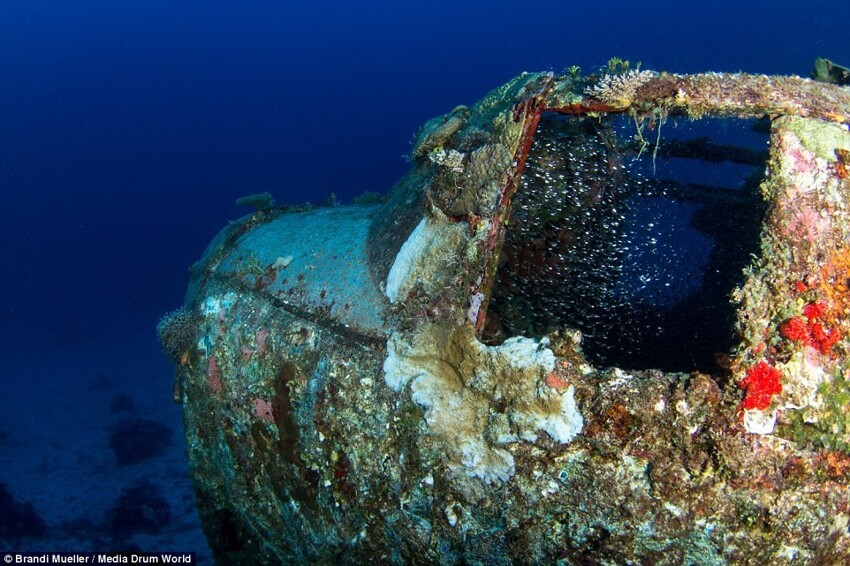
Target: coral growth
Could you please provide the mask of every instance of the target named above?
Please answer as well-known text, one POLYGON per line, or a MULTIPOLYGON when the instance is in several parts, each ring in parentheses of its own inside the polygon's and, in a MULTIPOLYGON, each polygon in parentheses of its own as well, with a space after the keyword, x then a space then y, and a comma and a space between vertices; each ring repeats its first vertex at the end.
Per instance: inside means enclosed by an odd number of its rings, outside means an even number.
POLYGON ((744 378, 737 385, 746 391, 742 406, 746 410, 763 410, 767 409, 773 396, 782 392, 782 385, 780 381, 781 373, 775 368, 766 362, 762 360, 750 369, 744 378))
POLYGON ((801 295, 800 299, 809 301, 802 307, 801 315, 791 317, 780 324, 778 333, 788 341, 813 348, 821 354, 833 357, 837 354, 834 349, 846 334, 846 313, 850 311, 850 294, 847 289, 850 278, 850 248, 844 247, 831 254, 822 265, 817 277, 810 277, 808 283, 799 280, 794 283, 794 290, 801 295))
POLYGON ((840 325, 845 317, 845 313, 850 312, 850 246, 844 246, 830 255, 820 269, 818 290, 824 299, 822 304, 826 307, 820 317, 826 325, 836 327, 840 325))
POLYGON ((270 332, 266 329, 260 329, 255 333, 256 345, 256 351, 258 355, 262 355, 266 353, 267 349, 266 342, 270 332))
POLYGON ((794 342, 800 342, 807 344, 810 339, 809 329, 805 321, 799 317, 794 317, 783 323, 779 328, 780 335, 785 338, 794 342))
POLYGON ((822 321, 828 311, 822 302, 808 303, 802 310, 806 320, 802 317, 792 317, 780 325, 779 332, 782 337, 793 342, 812 347, 822 354, 827 355, 831 354, 833 346, 837 344, 841 337, 841 333, 836 329, 827 329, 822 321))
MULTIPOLYGON (((657 75, 635 72, 616 60, 591 84, 572 71, 567 85, 549 73, 522 75, 469 109, 461 108, 424 126, 413 152, 414 169, 398 184, 383 207, 342 207, 257 214, 219 236, 195 271, 190 297, 201 320, 186 363, 179 367, 189 455, 200 515, 219 563, 391 562, 460 563, 848 563, 850 537, 847 532, 850 392, 846 311, 850 263, 846 180, 830 167, 835 147, 849 149, 850 92, 799 78, 733 74, 657 75), (612 227, 643 215, 602 214, 654 193, 629 193, 624 158, 641 148, 623 141, 600 115, 619 112, 648 126, 668 116, 771 116, 769 175, 760 192, 766 201, 741 214, 756 188, 720 192, 690 217, 709 235, 747 224, 748 240, 724 236, 744 263, 760 229, 762 246, 742 278, 736 273, 740 346, 731 356, 718 356, 742 391, 722 390, 713 364, 695 375, 656 367, 685 333, 696 338, 682 356, 692 360, 721 296, 674 304, 682 320, 656 342, 631 341, 628 334, 655 333, 655 318, 640 315, 623 325, 632 298, 606 282, 619 277, 637 256, 612 227), (587 361, 595 328, 624 325, 625 347, 660 344, 635 371, 587 361), (574 283, 565 276, 550 288, 533 287, 554 266, 570 237, 579 240, 575 273, 592 273, 587 293, 567 309, 559 292, 574 283), (568 329, 583 311, 593 311, 601 295, 614 315, 583 334, 568 329), (552 301, 498 303, 500 289, 529 289, 552 301), (489 311, 499 315, 486 343, 480 339, 489 311), (740 394, 743 424, 736 426, 733 403, 740 394), (289 270, 291 283, 270 277, 276 268, 289 270), (547 198, 528 199, 530 189, 547 198)), ((130 509, 160 520, 163 506, 155 501, 130 509)), ((734 313, 717 318, 725 336, 734 313)), ((706 354, 728 351, 719 340, 706 354)))
POLYGON ((164 315, 157 324, 157 335, 164 351, 173 361, 178 361, 186 350, 193 344, 197 326, 197 321, 191 310, 186 307, 181 307, 164 315))
POLYGON ((635 97, 637 89, 656 76, 654 72, 646 71, 631 70, 620 74, 606 74, 594 85, 585 89, 584 93, 592 98, 618 108, 625 108, 629 106, 635 97))
POLYGON ((269 422, 274 423, 273 405, 266 400, 259 398, 252 400, 252 402, 254 409, 255 415, 261 419, 269 422))
POLYGON ((214 356, 210 356, 208 360, 207 369, 207 382, 216 395, 220 394, 222 387, 222 371, 218 362, 218 359, 214 356))
POLYGON ((825 355, 831 354, 833 346, 840 340, 840 333, 835 330, 829 331, 825 330, 823 325, 818 322, 809 323, 810 331, 810 337, 812 345, 816 349, 821 353, 825 355))
POLYGON ((436 148, 429 153, 429 160, 436 164, 446 168, 454 174, 460 174, 464 171, 466 155, 463 153, 453 149, 446 149, 440 146, 436 148))
POLYGON ((514 452, 519 449, 518 443, 536 442, 540 430, 555 442, 568 445, 583 428, 583 418, 576 405, 573 386, 555 372, 555 355, 547 347, 548 341, 537 342, 523 337, 514 337, 497 346, 484 346, 475 339, 471 326, 465 325, 459 329, 428 327, 412 340, 395 333, 388 342, 388 356, 383 366, 385 383, 396 392, 409 388, 411 399, 425 411, 425 419, 432 433, 443 440, 447 466, 459 477, 477 477, 487 484, 503 484, 516 474, 514 452), (539 383, 549 386, 541 389, 539 383))

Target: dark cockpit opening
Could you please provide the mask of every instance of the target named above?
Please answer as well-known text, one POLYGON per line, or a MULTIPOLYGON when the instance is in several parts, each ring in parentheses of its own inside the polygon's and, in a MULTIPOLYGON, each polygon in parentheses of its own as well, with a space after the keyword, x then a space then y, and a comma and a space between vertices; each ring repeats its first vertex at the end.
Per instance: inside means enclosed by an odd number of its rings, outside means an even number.
POLYGON ((764 173, 768 135, 761 122, 732 119, 641 121, 630 118, 572 117, 546 113, 541 119, 516 191, 482 339, 494 343, 514 335, 541 336, 565 327, 581 330, 582 348, 591 363, 601 366, 672 371, 714 371, 716 355, 728 352, 735 342, 734 329, 735 309, 729 295, 743 280, 743 270, 758 249, 760 227, 766 206, 757 189, 764 173))

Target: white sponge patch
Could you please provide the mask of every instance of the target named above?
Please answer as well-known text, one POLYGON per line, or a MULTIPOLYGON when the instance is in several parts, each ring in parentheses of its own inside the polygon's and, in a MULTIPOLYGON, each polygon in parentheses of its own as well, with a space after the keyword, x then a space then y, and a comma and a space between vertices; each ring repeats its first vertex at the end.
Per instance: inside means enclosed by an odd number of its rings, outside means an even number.
POLYGON ((583 419, 576 405, 573 386, 560 391, 546 385, 546 377, 556 366, 553 352, 540 343, 527 338, 513 338, 498 346, 491 347, 480 344, 470 326, 450 331, 434 326, 411 335, 396 333, 388 340, 388 356, 383 365, 386 384, 399 393, 409 387, 411 400, 425 410, 425 420, 431 433, 441 438, 446 447, 446 463, 450 469, 465 476, 476 477, 487 483, 507 482, 515 473, 514 457, 509 446, 520 441, 535 442, 539 430, 560 443, 569 443, 583 428, 583 419))

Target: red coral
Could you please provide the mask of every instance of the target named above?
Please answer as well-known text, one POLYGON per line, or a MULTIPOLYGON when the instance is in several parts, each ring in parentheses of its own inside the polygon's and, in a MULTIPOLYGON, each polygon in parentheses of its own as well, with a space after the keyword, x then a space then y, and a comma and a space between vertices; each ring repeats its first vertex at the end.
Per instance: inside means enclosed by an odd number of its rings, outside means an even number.
POLYGON ((827 309, 826 305, 822 302, 816 302, 814 303, 810 303, 804 306, 803 310, 803 314, 811 321, 821 319, 826 315, 827 309))
POLYGON ((812 347, 822 354, 831 355, 833 346, 841 339, 841 334, 838 329, 828 330, 824 325, 823 321, 828 313, 827 303, 820 301, 807 304, 803 309, 803 314, 808 322, 804 321, 802 317, 795 317, 786 321, 779 326, 779 333, 785 339, 812 347))
POLYGON ((820 353, 827 355, 831 353, 832 347, 840 340, 840 335, 838 331, 834 330, 827 332, 821 323, 810 323, 809 328, 811 343, 820 353))
POLYGON ((794 317, 781 324, 779 328, 779 332, 782 337, 795 342, 803 342, 804 344, 808 344, 810 339, 809 333, 809 329, 806 322, 801 317, 794 317))
POLYGON ((770 404, 773 395, 778 394, 782 392, 782 386, 780 382, 781 375, 780 371, 764 361, 760 361, 748 371, 746 375, 737 385, 746 391, 743 403, 743 408, 747 410, 757 409, 762 410, 766 409, 770 404))

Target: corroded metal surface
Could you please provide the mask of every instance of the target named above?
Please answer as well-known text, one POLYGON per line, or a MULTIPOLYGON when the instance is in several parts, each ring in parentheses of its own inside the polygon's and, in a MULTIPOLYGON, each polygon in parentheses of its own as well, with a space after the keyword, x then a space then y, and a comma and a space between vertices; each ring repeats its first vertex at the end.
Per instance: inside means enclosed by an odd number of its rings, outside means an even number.
POLYGON ((344 562, 537 563, 837 563, 850 561, 850 475, 850 338, 850 177, 850 90, 793 77, 721 74, 677 75, 625 71, 590 77, 523 74, 470 107, 461 107, 424 125, 413 151, 414 167, 380 208, 346 207, 308 211, 264 211, 233 226, 217 239, 195 270, 188 304, 199 322, 195 340, 178 358, 177 392, 184 405, 190 460, 205 530, 218 560, 224 563, 344 562), (757 252, 735 292, 737 344, 714 371, 672 372, 597 367, 590 363, 569 320, 546 336, 484 338, 515 194, 543 111, 592 117, 621 112, 638 124, 675 116, 767 116, 772 120, 767 173, 760 190, 767 208, 757 252))

